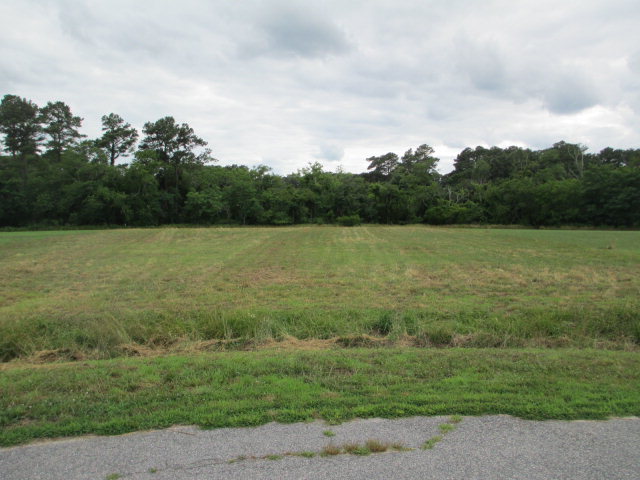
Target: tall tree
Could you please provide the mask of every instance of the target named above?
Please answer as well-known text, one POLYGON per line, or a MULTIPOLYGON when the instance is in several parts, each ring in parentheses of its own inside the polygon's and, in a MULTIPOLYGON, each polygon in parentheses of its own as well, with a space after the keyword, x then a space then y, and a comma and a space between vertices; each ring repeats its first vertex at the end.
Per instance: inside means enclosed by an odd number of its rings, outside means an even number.
POLYGON ((411 175, 418 183, 428 184, 440 177, 436 169, 439 159, 433 156, 434 149, 428 145, 422 143, 414 152, 411 148, 403 155, 401 165, 405 172, 411 175))
POLYGON ((399 161, 398 156, 394 153, 390 152, 386 154, 378 157, 373 156, 366 159, 369 163, 368 170, 371 170, 370 176, 375 180, 387 180, 398 165, 399 161))
POLYGON ((553 148, 559 152, 560 161, 564 164, 569 176, 576 178, 580 178, 583 176, 585 168, 585 153, 588 148, 584 145, 580 144, 572 144, 562 141, 553 144, 553 148))
MULTIPOLYGON (((172 168, 176 188, 177 187, 184 167, 192 165, 202 165, 211 160, 209 149, 205 149, 197 154, 195 150, 199 147, 205 147, 207 142, 195 135, 194 131, 187 123, 177 124, 172 116, 168 116, 153 122, 146 122, 142 130, 145 136, 140 146, 141 150, 151 150, 157 152, 158 158, 160 162, 172 168)), ((165 175, 165 189, 168 188, 168 179, 165 175)))
POLYGON ((437 158, 433 157, 434 149, 430 146, 426 144, 423 144, 416 148, 415 153, 411 148, 402 156, 402 165, 410 171, 414 165, 423 164, 427 166, 432 173, 435 173, 435 168, 438 162, 437 158))
POLYGON ((115 166, 115 160, 121 156, 131 153, 138 137, 138 131, 126 122, 118 115, 113 112, 108 115, 102 116, 102 130, 104 134, 97 142, 98 146, 105 149, 109 157, 110 166, 115 166))
POLYGON ((40 143, 43 139, 38 117, 38 106, 29 100, 13 95, 5 95, 0 104, 0 133, 5 134, 4 142, 5 148, 12 156, 21 158, 23 182, 27 180, 27 160, 28 156, 37 153, 40 143))
POLYGON ((46 144, 53 153, 59 162, 63 151, 76 143, 80 138, 85 137, 78 130, 82 124, 82 117, 72 115, 70 107, 63 102, 59 101, 55 102, 48 102, 47 105, 40 110, 40 121, 44 126, 43 131, 50 137, 46 144))

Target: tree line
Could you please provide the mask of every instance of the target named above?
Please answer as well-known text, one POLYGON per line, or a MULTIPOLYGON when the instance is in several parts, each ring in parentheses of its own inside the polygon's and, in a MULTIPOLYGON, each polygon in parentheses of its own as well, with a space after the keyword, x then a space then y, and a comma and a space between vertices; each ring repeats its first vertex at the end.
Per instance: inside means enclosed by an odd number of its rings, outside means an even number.
POLYGON ((598 153, 588 153, 583 145, 561 142, 540 151, 517 147, 466 148, 457 155, 452 172, 441 176, 436 169, 438 162, 433 149, 425 143, 400 155, 393 152, 367 158, 368 171, 358 174, 325 171, 318 162, 289 175, 277 175, 265 166, 217 166, 205 141, 186 123, 179 124, 170 116, 144 124, 141 134, 115 112, 102 117, 102 136, 93 140, 80 133, 82 119, 60 100, 40 107, 28 99, 6 94, 0 104, 0 132, 4 155, 0 156, 0 226, 130 225, 143 226, 166 224, 227 224, 280 225, 309 223, 460 224, 479 223, 548 226, 570 225, 640 227, 640 149, 604 149, 598 153))

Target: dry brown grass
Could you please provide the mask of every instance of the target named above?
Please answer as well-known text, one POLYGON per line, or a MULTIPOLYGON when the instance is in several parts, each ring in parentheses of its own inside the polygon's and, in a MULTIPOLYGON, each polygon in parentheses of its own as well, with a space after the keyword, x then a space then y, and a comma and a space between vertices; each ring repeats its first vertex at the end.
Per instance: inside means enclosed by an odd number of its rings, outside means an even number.
POLYGON ((373 453, 379 453, 387 451, 390 447, 388 444, 379 441, 379 440, 374 439, 370 439, 366 441, 365 446, 368 449, 373 453))
POLYGON ((328 456, 338 455, 342 453, 342 449, 339 447, 335 445, 331 444, 324 446, 322 450, 321 451, 321 455, 328 456))
POLYGON ((44 350, 36 352, 27 359, 28 363, 40 364, 63 361, 68 362, 74 361, 73 362, 85 360, 88 356, 84 353, 63 348, 63 349, 44 350))
POLYGON ((260 349, 287 350, 306 350, 310 351, 330 349, 336 347, 336 339, 300 339, 290 336, 286 336, 281 339, 269 339, 255 344, 255 348, 260 349))

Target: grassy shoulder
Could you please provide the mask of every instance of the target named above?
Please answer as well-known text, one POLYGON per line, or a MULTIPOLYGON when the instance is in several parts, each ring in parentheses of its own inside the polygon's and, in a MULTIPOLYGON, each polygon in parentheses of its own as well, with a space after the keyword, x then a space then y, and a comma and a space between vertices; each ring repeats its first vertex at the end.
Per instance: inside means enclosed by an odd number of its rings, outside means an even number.
POLYGON ((357 417, 397 417, 417 415, 453 415, 508 414, 530 419, 598 419, 614 416, 640 415, 640 355, 634 352, 586 350, 372 348, 290 351, 225 352, 186 356, 131 358, 34 366, 6 365, 0 372, 0 446, 10 446, 41 438, 89 434, 115 434, 180 424, 195 424, 206 427, 251 426, 273 421, 286 422, 305 421, 320 418, 334 423, 357 417))

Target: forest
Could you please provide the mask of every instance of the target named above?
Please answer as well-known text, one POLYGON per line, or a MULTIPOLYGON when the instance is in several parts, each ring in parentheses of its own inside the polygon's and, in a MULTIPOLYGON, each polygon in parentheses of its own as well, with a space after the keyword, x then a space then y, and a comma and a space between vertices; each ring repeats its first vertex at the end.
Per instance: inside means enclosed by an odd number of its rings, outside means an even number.
POLYGON ((368 171, 359 174, 326 171, 319 162, 293 173, 278 176, 267 166, 248 167, 241 165, 219 166, 202 138, 186 123, 178 123, 170 116, 145 123, 141 134, 115 112, 102 117, 102 137, 91 140, 81 133, 82 121, 64 101, 49 102, 43 107, 17 95, 5 95, 0 104, 0 141, 4 155, 0 155, 0 227, 129 226, 152 226, 166 224, 285 225, 310 223, 352 225, 363 223, 400 224, 483 224, 541 226, 640 227, 640 149, 605 148, 598 153, 589 153, 584 145, 560 141, 541 151, 518 147, 465 148, 457 156, 451 173, 439 174, 433 148, 424 144, 400 154, 390 152, 365 159, 368 171))

